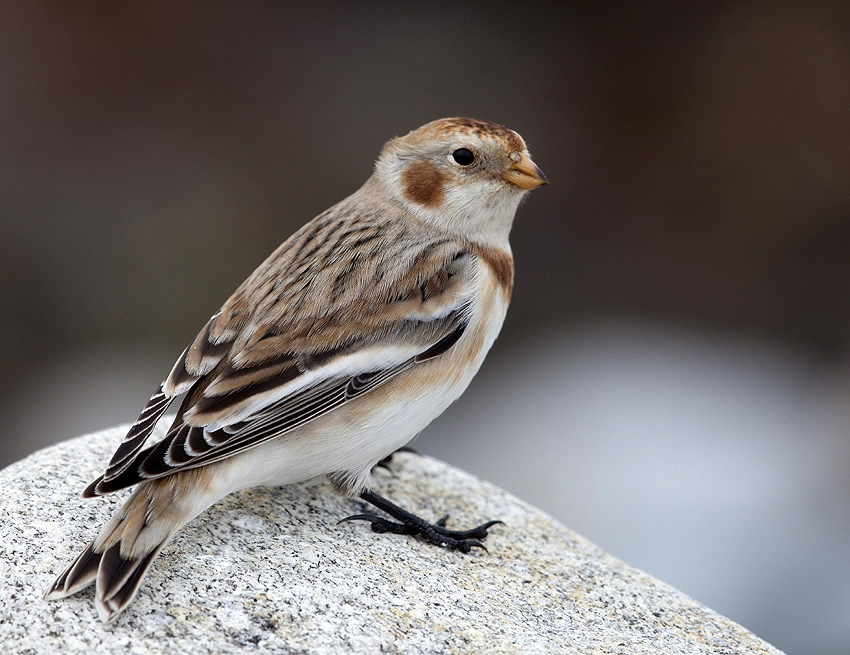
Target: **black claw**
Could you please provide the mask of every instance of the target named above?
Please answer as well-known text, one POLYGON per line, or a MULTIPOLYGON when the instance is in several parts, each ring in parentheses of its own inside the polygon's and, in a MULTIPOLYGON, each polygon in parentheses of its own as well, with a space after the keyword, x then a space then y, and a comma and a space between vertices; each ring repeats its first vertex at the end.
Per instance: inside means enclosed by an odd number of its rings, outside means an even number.
POLYGON ((361 494, 361 498, 381 509, 399 521, 397 522, 368 513, 353 515, 339 521, 363 520, 369 522, 374 532, 414 535, 419 534, 429 543, 468 554, 472 548, 479 548, 488 552, 481 540, 487 537, 489 527, 504 522, 497 520, 490 521, 469 530, 450 530, 445 527, 450 515, 445 515, 433 524, 426 521, 395 505, 389 501, 371 492, 366 491, 361 494))
POLYGON ((473 547, 480 548, 486 552, 490 553, 489 552, 482 542, 476 540, 459 540, 458 544, 455 548, 460 551, 464 553, 469 553, 473 547))
POLYGON ((358 515, 353 515, 343 518, 338 521, 338 524, 345 522, 357 520, 364 520, 368 521, 377 520, 383 520, 376 516, 369 514, 356 514, 358 515))
POLYGON ((452 536, 456 538, 471 539, 482 539, 488 536, 488 531, 494 524, 505 524, 500 520, 493 520, 466 531, 451 531, 452 536))

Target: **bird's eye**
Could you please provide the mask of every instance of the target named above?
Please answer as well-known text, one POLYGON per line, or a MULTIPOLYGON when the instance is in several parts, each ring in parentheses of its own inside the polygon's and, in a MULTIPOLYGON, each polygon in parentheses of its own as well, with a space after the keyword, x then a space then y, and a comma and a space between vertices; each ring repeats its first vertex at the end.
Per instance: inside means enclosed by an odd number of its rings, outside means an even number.
POLYGON ((452 157, 456 163, 462 166, 470 166, 475 160, 475 156, 469 149, 461 148, 456 150, 452 153, 452 157))

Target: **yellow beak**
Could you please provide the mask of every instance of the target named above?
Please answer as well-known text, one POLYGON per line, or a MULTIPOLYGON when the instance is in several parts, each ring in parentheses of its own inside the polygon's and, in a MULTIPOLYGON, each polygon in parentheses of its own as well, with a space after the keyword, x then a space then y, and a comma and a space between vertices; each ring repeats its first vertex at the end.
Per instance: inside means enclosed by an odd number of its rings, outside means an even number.
POLYGON ((513 164, 510 169, 503 174, 503 179, 525 190, 530 190, 549 183, 545 175, 540 169, 527 155, 523 153, 519 161, 513 164))

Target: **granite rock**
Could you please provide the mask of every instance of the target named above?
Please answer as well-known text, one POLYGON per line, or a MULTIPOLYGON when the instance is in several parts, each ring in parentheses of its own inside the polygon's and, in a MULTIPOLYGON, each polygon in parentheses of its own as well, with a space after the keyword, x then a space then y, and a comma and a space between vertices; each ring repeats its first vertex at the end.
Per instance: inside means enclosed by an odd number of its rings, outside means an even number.
POLYGON ((53 653, 234 653, 317 654, 354 653, 518 653, 577 654, 710 653, 718 655, 779 653, 748 631, 644 573, 621 562, 535 508, 489 484, 427 456, 397 454, 389 472, 376 471, 377 491, 428 518, 451 513, 450 525, 468 527, 484 519, 501 518, 506 524, 492 528, 487 552, 458 553, 437 548, 410 537, 372 533, 366 523, 336 523, 339 519, 361 510, 361 503, 337 497, 324 482, 248 490, 228 497, 187 525, 162 552, 129 609, 109 626, 98 621, 90 589, 62 601, 42 601, 44 590, 111 515, 124 494, 86 501, 78 494, 105 464, 127 428, 121 427, 59 443, 0 471, 0 639, 7 655, 53 653))

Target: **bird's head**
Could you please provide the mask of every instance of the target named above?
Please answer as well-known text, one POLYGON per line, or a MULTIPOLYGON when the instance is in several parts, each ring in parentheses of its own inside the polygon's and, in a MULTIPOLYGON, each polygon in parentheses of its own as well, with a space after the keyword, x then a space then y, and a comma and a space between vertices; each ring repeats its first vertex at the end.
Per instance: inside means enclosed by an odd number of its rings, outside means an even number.
POLYGON ((516 132, 497 124, 466 118, 445 118, 427 124, 402 137, 391 140, 385 145, 377 162, 375 175, 384 188, 416 216, 443 229, 483 242, 505 245, 517 206, 525 192, 548 183, 547 178, 531 159, 524 141, 516 132))

